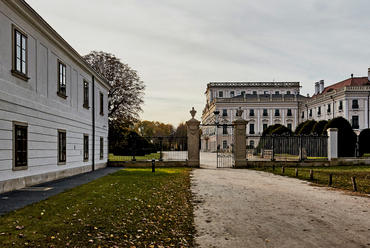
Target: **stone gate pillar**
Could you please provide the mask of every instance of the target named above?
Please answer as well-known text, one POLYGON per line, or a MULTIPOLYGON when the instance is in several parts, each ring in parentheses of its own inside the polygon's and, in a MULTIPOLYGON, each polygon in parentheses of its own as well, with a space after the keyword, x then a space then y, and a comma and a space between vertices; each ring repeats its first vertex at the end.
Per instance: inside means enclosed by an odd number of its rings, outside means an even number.
POLYGON ((246 150, 246 126, 248 122, 241 117, 242 116, 242 112, 241 108, 239 108, 238 113, 239 118, 233 122, 234 126, 234 138, 235 146, 234 150, 235 156, 235 168, 242 167, 247 167, 246 150))
POLYGON ((330 161, 330 165, 338 165, 338 129, 336 128, 330 128, 327 130, 328 136, 328 160, 330 161))
POLYGON ((195 115, 197 111, 195 111, 194 106, 190 112, 192 117, 190 120, 186 122, 187 126, 188 157, 188 160, 187 165, 193 167, 200 167, 200 158, 199 137, 199 128, 200 122, 194 118, 195 115))

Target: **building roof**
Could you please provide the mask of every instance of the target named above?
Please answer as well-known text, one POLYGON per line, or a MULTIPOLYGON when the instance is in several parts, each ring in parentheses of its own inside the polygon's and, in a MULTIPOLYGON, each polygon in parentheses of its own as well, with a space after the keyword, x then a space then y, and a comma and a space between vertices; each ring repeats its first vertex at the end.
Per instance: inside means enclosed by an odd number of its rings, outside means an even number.
POLYGON ((311 97, 316 97, 316 96, 330 92, 330 91, 345 87, 346 86, 355 86, 370 85, 370 83, 368 77, 352 77, 350 78, 332 85, 328 86, 324 88, 323 92, 322 92, 318 94, 315 94, 311 97))

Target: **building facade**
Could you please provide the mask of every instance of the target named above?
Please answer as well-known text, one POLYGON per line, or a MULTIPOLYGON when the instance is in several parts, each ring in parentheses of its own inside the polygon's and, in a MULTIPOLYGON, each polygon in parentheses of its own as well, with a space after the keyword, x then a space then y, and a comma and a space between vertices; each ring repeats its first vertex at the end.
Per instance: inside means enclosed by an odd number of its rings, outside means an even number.
POLYGON ((351 124, 354 131, 358 134, 364 129, 369 128, 369 108, 370 86, 370 70, 369 68, 367 77, 353 77, 353 75, 347 79, 327 87, 324 86, 324 81, 322 80, 319 82, 315 83, 315 92, 312 97, 308 98, 304 103, 304 106, 301 111, 301 121, 310 120, 314 120, 318 121, 323 120, 329 120, 340 116, 348 120, 351 124))
POLYGON ((0 193, 104 167, 108 164, 108 92, 110 88, 109 84, 94 71, 78 53, 23 0, 0 0, 0 156, 0 193))
POLYGON ((212 83, 207 84, 207 89, 205 93, 207 102, 202 114, 202 124, 206 125, 202 127, 201 146, 201 151, 215 151, 218 147, 224 149, 230 148, 233 136, 231 128, 222 127, 222 124, 230 124, 237 118, 236 114, 239 107, 243 110, 242 117, 248 121, 247 129, 246 131, 250 141, 248 145, 254 146, 258 142, 258 138, 262 133, 264 129, 271 125, 278 124, 282 124, 293 130, 301 122, 300 115, 302 104, 307 98, 300 94, 300 82, 242 82, 234 83, 230 82, 216 83, 212 83), (221 126, 218 128, 214 126, 206 126, 207 124, 216 123, 214 111, 219 111, 218 122, 221 126))

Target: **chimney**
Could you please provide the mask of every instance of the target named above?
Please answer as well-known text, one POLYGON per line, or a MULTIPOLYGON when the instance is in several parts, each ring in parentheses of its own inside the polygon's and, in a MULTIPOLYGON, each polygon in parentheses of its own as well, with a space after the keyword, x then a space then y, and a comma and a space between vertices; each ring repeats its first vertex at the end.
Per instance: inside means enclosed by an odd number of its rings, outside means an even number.
POLYGON ((319 85, 320 83, 320 92, 321 94, 324 90, 324 80, 320 80, 319 85))
POLYGON ((319 90, 320 85, 319 87, 319 82, 316 82, 315 85, 315 95, 319 94, 320 88, 319 90))

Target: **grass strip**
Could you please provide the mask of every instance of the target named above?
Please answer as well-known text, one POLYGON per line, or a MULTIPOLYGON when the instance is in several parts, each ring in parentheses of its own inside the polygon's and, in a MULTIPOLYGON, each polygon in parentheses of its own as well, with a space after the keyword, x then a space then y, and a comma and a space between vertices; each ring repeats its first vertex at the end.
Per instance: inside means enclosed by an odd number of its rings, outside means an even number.
POLYGON ((151 173, 151 169, 124 169, 84 185, 72 189, 65 192, 0 217, 0 242, 3 247, 23 247, 27 246, 34 247, 169 247, 192 247, 194 243, 194 226, 193 207, 191 203, 190 178, 189 176, 191 169, 185 168, 171 168, 161 169, 157 168, 155 173, 151 173))
MULTIPOLYGON (((350 166, 316 167, 298 167, 298 178, 303 180, 310 181, 317 184, 327 186, 329 183, 329 174, 332 173, 332 183, 331 187, 347 190, 353 190, 352 177, 356 177, 357 191, 361 193, 370 194, 370 165, 359 165, 357 166, 350 166), (313 170, 313 180, 310 179, 310 170, 313 170)), ((295 171, 296 167, 285 167, 285 172, 283 173, 281 167, 275 166, 275 170, 272 170, 272 167, 255 167, 251 168, 251 169, 271 172, 275 174, 288 176, 291 177, 295 177, 295 171)))
MULTIPOLYGON (((134 157, 132 156, 122 156, 116 155, 109 153, 108 157, 109 161, 120 161, 118 162, 125 161, 132 161, 132 160, 134 157)), ((149 153, 151 154, 147 154, 144 156, 135 156, 135 159, 138 161, 147 160, 157 159, 156 160, 160 159, 160 153, 149 153)))

